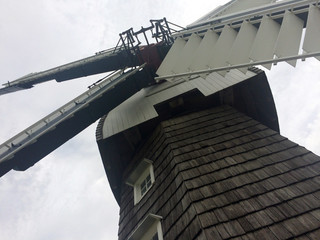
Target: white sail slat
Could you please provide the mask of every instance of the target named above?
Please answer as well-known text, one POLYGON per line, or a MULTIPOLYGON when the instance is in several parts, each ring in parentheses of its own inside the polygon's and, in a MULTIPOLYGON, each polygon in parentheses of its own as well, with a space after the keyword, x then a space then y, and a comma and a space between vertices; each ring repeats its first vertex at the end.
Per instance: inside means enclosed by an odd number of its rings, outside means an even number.
MULTIPOLYGON (((273 59, 274 52, 276 41, 277 41, 280 30, 280 24, 275 21, 269 17, 265 15, 262 20, 259 28, 254 42, 252 46, 251 52, 249 57, 254 61, 260 61, 264 60, 273 59)), ((272 66, 271 62, 270 64, 264 64, 263 66, 270 70, 272 66)))
MULTIPOLYGON (((212 58, 209 64, 209 68, 214 68, 223 67, 227 65, 227 61, 231 51, 231 49, 235 40, 237 36, 237 31, 232 28, 231 27, 226 25, 223 29, 219 38, 217 42, 214 47, 213 54, 212 58)), ((220 72, 218 73, 224 76, 226 73, 226 71, 222 71, 224 72, 220 72)))
MULTIPOLYGON (((320 52, 320 46, 319 42, 320 36, 320 29, 319 25, 320 21, 320 9, 312 5, 310 5, 308 17, 306 30, 305 37, 303 45, 303 50, 308 53, 316 52, 320 52)), ((320 58, 318 55, 317 59, 320 60, 320 58)))
MULTIPOLYGON (((284 16, 279 34, 274 52, 276 56, 280 58, 283 57, 293 56, 298 55, 301 39, 304 22, 301 19, 291 12, 287 10, 284 16)), ((288 63, 294 67, 297 65, 296 64, 297 60, 291 60, 286 62, 288 63)))
POLYGON ((181 38, 177 38, 167 54, 164 60, 163 60, 156 73, 158 76, 162 76, 170 74, 172 74, 172 69, 175 63, 176 63, 180 56, 182 51, 186 44, 186 41, 181 38))
POLYGON ((208 63, 210 59, 211 59, 213 55, 214 47, 219 37, 219 35, 215 32, 211 30, 208 30, 202 40, 198 49, 195 54, 193 61, 190 66, 190 70, 193 71, 201 70, 209 68, 208 67, 208 63))
MULTIPOLYGON (((231 52, 229 56, 228 62, 232 65, 240 64, 249 62, 249 55, 251 51, 251 48, 256 36, 257 32, 257 28, 253 26, 253 25, 246 21, 245 20, 242 24, 236 39, 231 49, 231 52)), ((245 73, 246 73, 247 69, 248 68, 243 68, 239 69, 239 70, 245 73)))
POLYGON ((172 73, 181 73, 186 72, 189 68, 193 58, 194 58, 195 53, 199 47, 200 44, 202 39, 197 35, 198 34, 193 33, 188 40, 185 46, 182 51, 178 60, 175 64, 172 70, 172 73))

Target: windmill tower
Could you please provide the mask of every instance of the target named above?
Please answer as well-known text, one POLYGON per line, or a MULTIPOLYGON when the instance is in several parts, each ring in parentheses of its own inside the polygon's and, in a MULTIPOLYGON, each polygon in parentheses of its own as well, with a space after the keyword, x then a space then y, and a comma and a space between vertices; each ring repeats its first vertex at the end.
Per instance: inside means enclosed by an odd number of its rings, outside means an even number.
POLYGON ((186 30, 174 35, 175 42, 158 69, 156 81, 166 79, 165 83, 142 90, 102 118, 97 130, 97 139, 109 182, 120 207, 119 239, 187 239, 227 239, 244 237, 258 239, 282 239, 305 236, 315 239, 319 234, 319 217, 317 213, 319 199, 316 194, 319 161, 318 157, 279 135, 278 122, 272 96, 264 73, 257 69, 247 68, 258 63, 270 69, 273 63, 284 61, 293 66, 305 56, 319 56, 319 49, 313 35, 313 24, 320 15, 318 7, 299 1, 291 1, 276 3, 272 1, 232 1, 191 24, 186 30), (298 55, 302 31, 305 26, 306 30, 303 47, 307 53, 298 55))
MULTIPOLYGON (((262 71, 248 66, 259 65, 270 67, 270 62, 287 61, 294 66, 295 60, 318 55, 314 26, 318 17, 316 2, 292 1, 270 5, 265 0, 253 6, 251 1, 233 1, 193 24, 186 30, 174 35, 175 42, 157 71, 159 84, 145 88, 137 93, 103 117, 97 131, 97 140, 111 187, 121 207, 119 239, 141 239, 146 234, 170 239, 179 238, 216 238, 274 236, 292 237, 307 234, 313 236, 319 227, 317 217, 316 175, 312 175, 317 166, 317 157, 278 135, 278 123, 271 93, 262 71), (301 55, 296 52, 303 27, 307 27, 304 49, 309 53, 301 55), (267 41, 272 46, 261 45, 270 36, 275 37, 267 41), (292 209, 301 206, 309 206, 302 209, 292 209), (306 181, 312 189, 307 190, 306 181), (292 42, 288 44, 288 33, 292 42), (242 11, 251 8, 252 12, 242 11), (296 225, 304 226, 296 229, 296 225), (253 51, 263 49, 267 51, 253 51)), ((137 68, 122 77, 115 77, 115 82, 127 83, 124 79, 134 75, 143 82, 148 77, 137 68)), ((1 166, 12 167, 11 162, 1 166)), ((81 105, 84 101, 78 101, 75 106, 81 105)), ((55 130, 60 137, 62 132, 55 130)))

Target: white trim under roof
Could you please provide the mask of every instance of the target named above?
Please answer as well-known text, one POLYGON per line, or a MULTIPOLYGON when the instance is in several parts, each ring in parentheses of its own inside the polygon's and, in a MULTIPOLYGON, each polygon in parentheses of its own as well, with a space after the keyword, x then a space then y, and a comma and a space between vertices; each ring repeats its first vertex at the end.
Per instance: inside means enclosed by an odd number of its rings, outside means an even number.
POLYGON ((288 9, 291 9, 305 6, 306 7, 304 11, 308 11, 309 5, 311 4, 315 4, 319 7, 319 0, 287 0, 285 1, 280 1, 270 4, 265 5, 247 10, 241 11, 234 13, 226 15, 216 17, 200 23, 196 24, 189 25, 186 30, 183 30, 173 34, 173 38, 179 37, 190 34, 196 32, 203 31, 209 29, 223 26, 235 22, 252 18, 261 15, 261 16, 275 12, 284 11, 288 9))
POLYGON ((154 107, 156 105, 160 103, 183 94, 192 90, 197 89, 205 96, 208 96, 218 92, 228 87, 232 86, 256 75, 257 74, 248 70, 245 74, 237 69, 233 69, 223 76, 215 72, 205 76, 187 80, 183 78, 178 78, 171 81, 173 82, 166 82, 143 89, 118 106, 110 112, 103 123, 102 134, 103 140, 123 131, 157 117, 158 115, 154 107))
POLYGON ((191 28, 194 26, 205 23, 219 17, 228 16, 226 15, 231 15, 237 12, 246 10, 263 6, 269 4, 273 3, 277 0, 240 0, 242 1, 237 0, 233 0, 223 5, 216 8, 212 11, 199 19, 191 24, 187 26, 187 28, 191 28))

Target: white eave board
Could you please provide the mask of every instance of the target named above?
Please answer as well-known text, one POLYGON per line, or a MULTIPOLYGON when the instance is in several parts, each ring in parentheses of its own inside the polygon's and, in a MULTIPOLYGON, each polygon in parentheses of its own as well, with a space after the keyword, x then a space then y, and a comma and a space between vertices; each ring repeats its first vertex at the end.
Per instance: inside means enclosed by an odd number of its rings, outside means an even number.
POLYGON ((236 13, 263 6, 263 5, 267 5, 275 2, 275 0, 235 0, 229 2, 222 6, 220 6, 191 24, 186 27, 190 28, 194 26, 201 24, 219 17, 231 15, 235 13, 236 13))
POLYGON ((165 82, 156 86, 143 89, 111 111, 106 118, 103 125, 102 132, 103 139, 110 137, 118 133, 157 117, 158 115, 154 107, 155 105, 190 91, 197 88, 204 96, 208 96, 228 87, 229 87, 243 81, 256 75, 256 73, 249 71, 245 74, 235 68, 227 73, 224 77, 216 73, 211 73, 204 79, 200 77, 188 81, 172 82, 165 82))

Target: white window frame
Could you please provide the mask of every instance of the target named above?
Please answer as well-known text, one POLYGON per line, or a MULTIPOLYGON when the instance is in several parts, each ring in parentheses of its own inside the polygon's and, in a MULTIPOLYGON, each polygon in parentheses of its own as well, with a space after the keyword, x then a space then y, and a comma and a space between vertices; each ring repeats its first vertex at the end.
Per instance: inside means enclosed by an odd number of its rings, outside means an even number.
POLYGON ((137 166, 136 166, 127 179, 126 184, 133 187, 134 189, 134 203, 135 205, 144 197, 154 184, 155 180, 153 166, 151 161, 147 159, 142 159, 137 166), (150 178, 151 184, 149 185, 144 193, 142 193, 141 189, 141 185, 146 179, 150 174, 150 178))
POLYGON ((151 240, 154 235, 157 234, 158 236, 158 240, 163 240, 163 234, 161 225, 161 221, 162 217, 157 215, 151 214, 149 214, 128 237, 127 240, 151 240))

